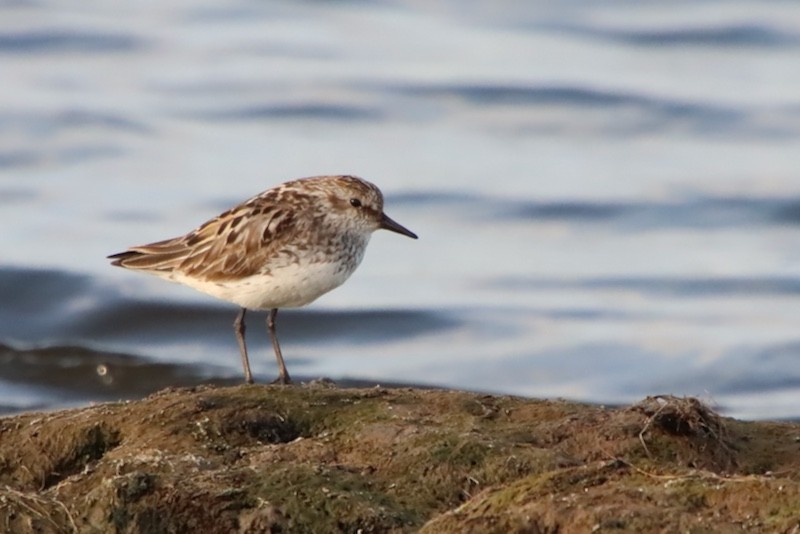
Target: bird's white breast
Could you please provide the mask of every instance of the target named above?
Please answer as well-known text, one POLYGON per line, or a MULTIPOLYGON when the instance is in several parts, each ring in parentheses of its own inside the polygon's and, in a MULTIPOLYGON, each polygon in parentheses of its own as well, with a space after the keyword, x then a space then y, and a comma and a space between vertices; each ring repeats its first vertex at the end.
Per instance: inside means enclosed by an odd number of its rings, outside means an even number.
POLYGON ((209 280, 185 275, 178 271, 174 271, 166 276, 172 280, 247 309, 264 309, 298 307, 306 305, 345 282, 355 270, 362 260, 370 235, 362 234, 346 243, 344 247, 332 255, 327 251, 295 256, 296 262, 274 262, 262 271, 249 276, 224 280, 209 280))
POLYGON ((268 274, 257 274, 239 279, 216 282, 200 280, 175 273, 172 280, 213 296, 249 309, 264 309, 298 307, 308 304, 345 282, 355 269, 341 263, 326 262, 303 265, 293 264, 272 271, 268 274))

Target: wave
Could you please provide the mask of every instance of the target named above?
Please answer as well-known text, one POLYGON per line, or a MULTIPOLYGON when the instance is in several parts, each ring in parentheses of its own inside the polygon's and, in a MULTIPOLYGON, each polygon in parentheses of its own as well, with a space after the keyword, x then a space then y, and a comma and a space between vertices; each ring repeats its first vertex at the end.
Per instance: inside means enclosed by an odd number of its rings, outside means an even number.
POLYGON ((386 90, 410 96, 432 98, 457 98, 476 105, 487 105, 562 106, 607 108, 628 106, 669 117, 698 117, 719 120, 733 120, 743 118, 743 113, 735 108, 726 106, 666 99, 629 92, 572 85, 505 85, 483 83, 485 84, 403 85, 387 86, 386 90))
POLYGON ((602 39, 636 46, 659 47, 722 47, 726 48, 737 47, 778 47, 797 46, 800 42, 799 36, 778 29, 754 24, 734 24, 717 26, 647 29, 616 29, 589 27, 562 26, 555 29, 577 35, 602 39))
POLYGON ((0 34, 0 54, 28 54, 103 53, 136 52, 144 48, 144 40, 129 34, 71 30, 61 29, 38 29, 31 31, 5 32, 0 34))
POLYGON ((610 224, 614 230, 644 231, 672 228, 709 229, 766 225, 771 226, 792 226, 800 224, 800 197, 695 196, 683 199, 656 201, 643 200, 623 201, 561 200, 546 200, 512 199, 446 191, 418 192, 393 193, 391 200, 393 204, 411 208, 420 208, 434 206, 450 212, 456 217, 468 216, 472 220, 552 222, 557 221, 576 224, 610 224))
MULTIPOLYGON (((714 100, 680 99, 622 89, 594 87, 583 85, 553 83, 541 85, 479 83, 451 83, 447 84, 400 84, 381 86, 385 91, 420 100, 432 100, 442 103, 456 101, 485 114, 491 114, 493 108, 504 107, 526 108, 533 112, 510 121, 504 114, 501 118, 514 135, 532 133, 554 133, 552 121, 546 120, 539 121, 535 112, 541 109, 551 113, 555 106, 562 113, 572 110, 581 114, 574 122, 567 120, 560 125, 564 133, 595 132, 605 135, 622 136, 673 130, 726 137, 793 138, 800 135, 796 122, 800 112, 795 105, 778 104, 773 107, 751 107, 741 104, 724 104, 714 100), (590 118, 584 114, 587 110, 597 111, 590 118)), ((449 106, 445 112, 454 112, 449 106)))
POLYGON ((761 296, 800 295, 800 277, 774 277, 770 276, 758 277, 680 277, 631 276, 627 277, 612 277, 572 279, 508 277, 487 283, 490 287, 508 290, 611 290, 632 291, 644 294, 677 296, 685 297, 720 296, 761 296))
POLYGON ((378 109, 364 106, 311 102, 299 104, 274 104, 235 106, 225 109, 207 110, 194 112, 189 116, 193 118, 212 121, 257 121, 269 119, 279 120, 304 119, 351 122, 371 121, 380 122, 384 116, 378 109))

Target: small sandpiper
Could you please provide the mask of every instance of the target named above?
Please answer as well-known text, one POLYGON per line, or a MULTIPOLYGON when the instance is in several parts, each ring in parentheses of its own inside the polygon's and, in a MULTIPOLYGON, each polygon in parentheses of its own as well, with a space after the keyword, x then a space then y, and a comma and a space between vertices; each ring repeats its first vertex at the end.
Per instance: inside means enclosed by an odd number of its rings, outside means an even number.
POLYGON ((345 282, 361 262, 372 232, 385 229, 416 239, 417 235, 388 217, 383 211, 383 194, 374 184, 352 175, 310 177, 286 182, 264 192, 226 211, 183 236, 135 247, 109 257, 114 265, 145 272, 179 283, 240 306, 234 325, 246 382, 253 383, 245 340, 245 315, 247 310, 268 310, 267 325, 279 368, 278 383, 291 383, 276 334, 275 323, 278 309, 305 306, 345 282))

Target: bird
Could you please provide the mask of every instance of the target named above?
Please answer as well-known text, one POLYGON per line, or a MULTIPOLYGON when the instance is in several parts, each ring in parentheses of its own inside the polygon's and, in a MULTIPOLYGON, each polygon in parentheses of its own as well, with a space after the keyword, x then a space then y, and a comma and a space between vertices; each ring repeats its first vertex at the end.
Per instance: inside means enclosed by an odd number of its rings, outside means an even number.
POLYGON ((278 309, 302 307, 344 283, 360 264, 372 233, 382 228, 417 240, 417 235, 385 214, 382 191, 373 183, 353 175, 328 175, 296 179, 275 186, 231 208, 182 236, 133 247, 107 257, 112 265, 146 273, 187 286, 240 307, 233 325, 247 384, 253 383, 245 338, 245 316, 248 310, 268 310, 267 327, 278 366, 277 384, 291 384, 291 379, 283 358, 276 330, 278 309))

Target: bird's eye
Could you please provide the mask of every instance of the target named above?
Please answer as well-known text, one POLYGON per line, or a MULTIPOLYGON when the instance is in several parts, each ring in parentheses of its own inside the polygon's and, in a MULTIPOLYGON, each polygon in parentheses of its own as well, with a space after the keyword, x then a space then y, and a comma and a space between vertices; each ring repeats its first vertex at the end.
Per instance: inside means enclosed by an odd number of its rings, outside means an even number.
POLYGON ((361 201, 357 198, 351 198, 350 201, 351 206, 358 208, 360 208, 362 205, 361 201))

